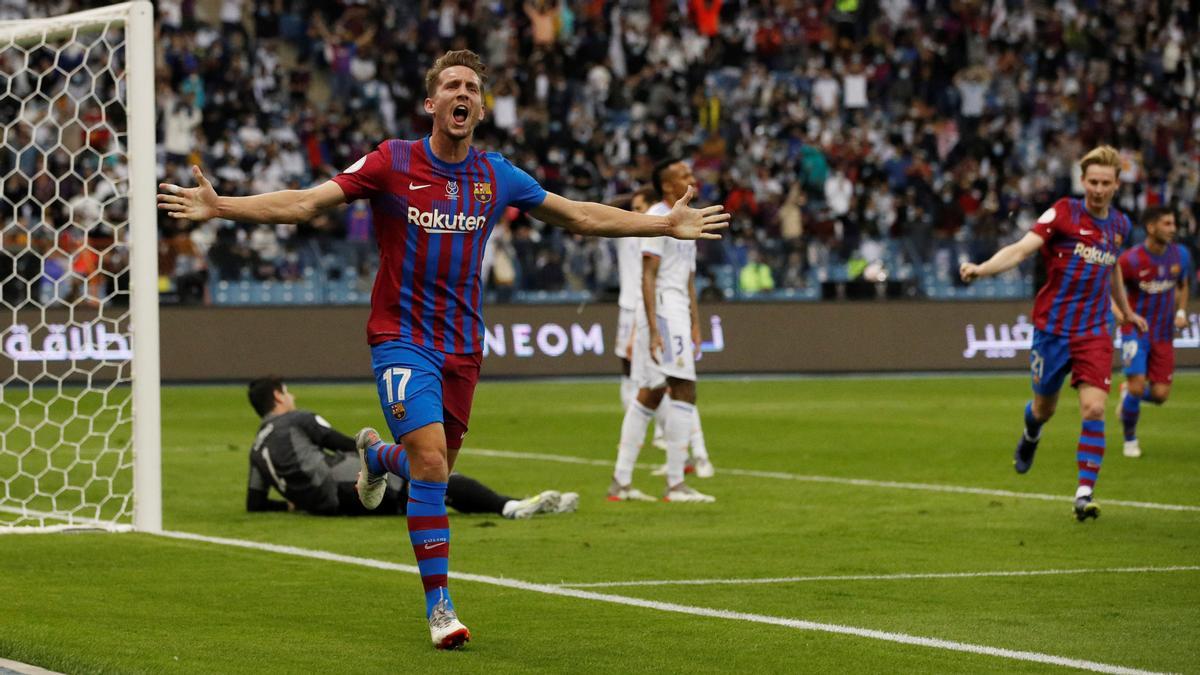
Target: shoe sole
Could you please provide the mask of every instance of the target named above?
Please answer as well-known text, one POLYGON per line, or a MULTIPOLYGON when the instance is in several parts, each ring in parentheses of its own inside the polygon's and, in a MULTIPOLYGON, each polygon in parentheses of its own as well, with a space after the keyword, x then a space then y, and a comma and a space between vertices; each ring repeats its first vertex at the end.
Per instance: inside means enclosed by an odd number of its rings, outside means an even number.
POLYGON ((470 635, 469 630, 464 627, 442 638, 434 647, 439 650, 452 650, 460 648, 470 640, 470 635))

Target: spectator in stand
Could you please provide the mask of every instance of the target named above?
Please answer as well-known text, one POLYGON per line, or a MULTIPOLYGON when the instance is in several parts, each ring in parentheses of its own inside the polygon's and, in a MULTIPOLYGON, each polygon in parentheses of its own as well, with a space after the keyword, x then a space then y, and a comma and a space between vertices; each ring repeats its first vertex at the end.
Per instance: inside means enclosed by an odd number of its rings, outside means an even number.
POLYGON ((742 294, 750 296, 765 292, 774 290, 775 286, 770 267, 763 263, 761 253, 755 245, 748 249, 748 262, 741 269, 739 275, 739 289, 742 294))

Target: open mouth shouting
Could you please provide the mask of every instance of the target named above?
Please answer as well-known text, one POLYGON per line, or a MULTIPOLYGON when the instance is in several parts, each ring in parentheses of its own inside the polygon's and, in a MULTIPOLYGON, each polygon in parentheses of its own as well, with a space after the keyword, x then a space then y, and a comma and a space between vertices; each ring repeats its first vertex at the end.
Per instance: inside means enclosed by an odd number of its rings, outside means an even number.
POLYGON ((466 124, 469 117, 469 109, 467 105, 463 104, 457 104, 452 110, 452 118, 455 123, 459 125, 463 125, 466 124))

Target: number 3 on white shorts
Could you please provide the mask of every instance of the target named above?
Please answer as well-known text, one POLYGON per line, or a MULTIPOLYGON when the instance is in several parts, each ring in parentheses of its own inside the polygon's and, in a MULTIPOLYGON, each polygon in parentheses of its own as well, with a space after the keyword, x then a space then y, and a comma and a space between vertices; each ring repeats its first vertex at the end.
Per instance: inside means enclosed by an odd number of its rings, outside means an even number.
POLYGON ((393 367, 385 370, 382 376, 386 391, 389 404, 404 401, 406 397, 406 388, 411 375, 411 369, 405 368, 393 367))

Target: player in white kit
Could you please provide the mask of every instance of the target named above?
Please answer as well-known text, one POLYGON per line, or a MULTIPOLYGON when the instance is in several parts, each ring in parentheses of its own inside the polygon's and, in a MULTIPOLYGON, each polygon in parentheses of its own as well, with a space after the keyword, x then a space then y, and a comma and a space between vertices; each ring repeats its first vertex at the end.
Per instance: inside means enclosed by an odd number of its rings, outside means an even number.
MULTIPOLYGON (((622 426, 618 457, 608 499, 615 501, 651 499, 632 485, 632 474, 648 424, 668 391, 671 397, 666 414, 665 435, 667 446, 667 489, 663 500, 675 502, 710 502, 716 499, 685 485, 684 476, 689 440, 700 426, 696 408, 695 363, 700 347, 699 324, 694 281, 696 248, 660 238, 642 239, 643 287, 643 312, 638 312, 634 331, 631 376, 639 388, 637 398, 628 406, 622 426)), ((687 163, 670 159, 655 166, 653 176, 654 187, 663 197, 663 201, 652 205, 646 212, 651 215, 670 210, 669 205, 686 193, 694 178, 687 163)), ((702 442, 693 444, 697 475, 712 475, 712 466, 702 442)))

